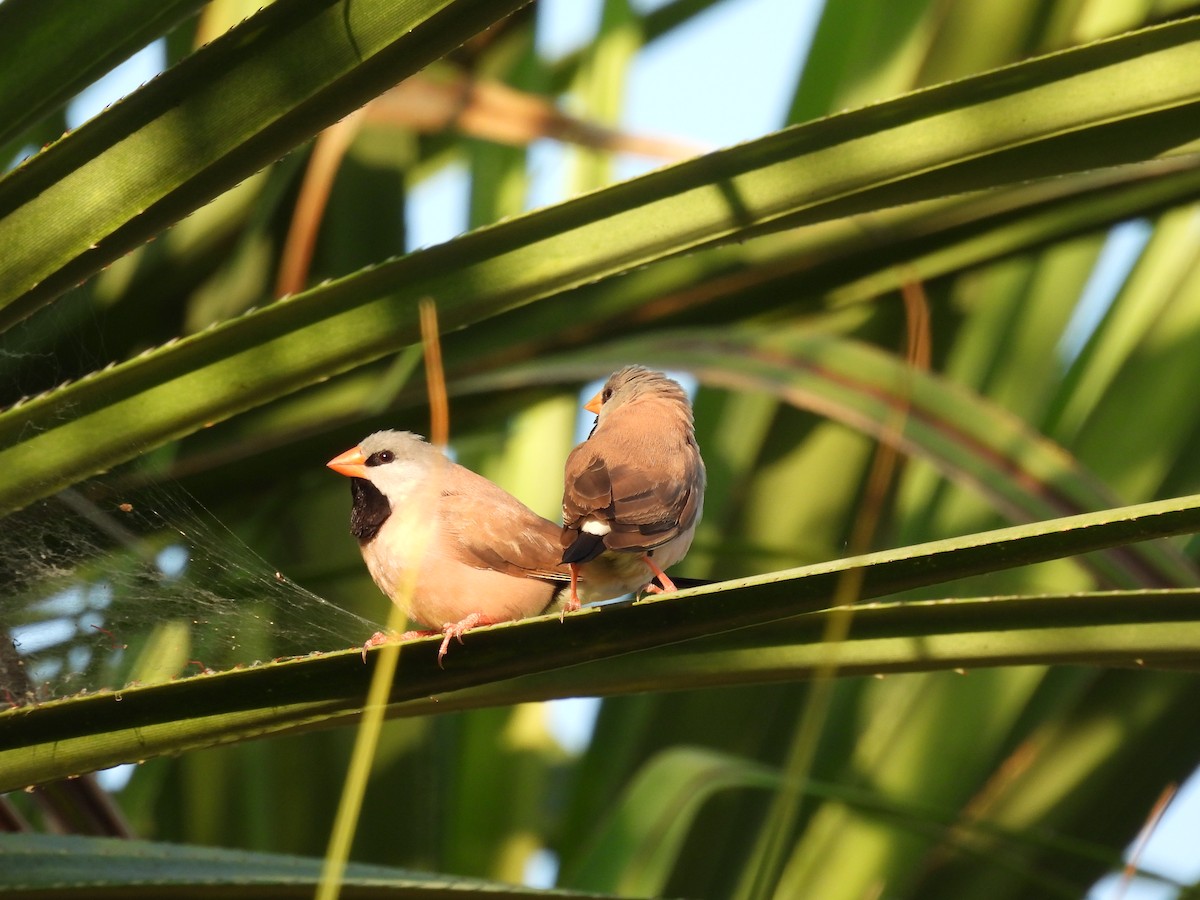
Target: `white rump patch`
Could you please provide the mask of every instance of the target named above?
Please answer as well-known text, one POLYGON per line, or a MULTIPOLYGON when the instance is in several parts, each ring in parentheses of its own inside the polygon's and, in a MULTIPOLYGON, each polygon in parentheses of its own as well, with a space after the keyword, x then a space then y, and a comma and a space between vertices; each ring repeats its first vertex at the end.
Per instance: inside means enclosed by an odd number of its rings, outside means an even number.
POLYGON ((597 536, 604 536, 610 533, 612 529, 608 524, 598 521, 591 520, 584 523, 581 529, 582 532, 597 536))

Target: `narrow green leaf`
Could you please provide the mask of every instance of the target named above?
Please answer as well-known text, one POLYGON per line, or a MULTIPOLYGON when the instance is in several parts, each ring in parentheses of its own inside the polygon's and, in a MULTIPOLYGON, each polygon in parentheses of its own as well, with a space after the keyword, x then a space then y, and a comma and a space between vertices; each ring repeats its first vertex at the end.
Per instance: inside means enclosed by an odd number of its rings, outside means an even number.
MULTIPOLYGON (((554 615, 472 631, 439 668, 436 657, 440 638, 418 640, 402 650, 390 702, 429 700, 459 689, 773 622, 826 608, 841 579, 854 572, 861 580, 863 599, 1123 543, 1200 530, 1200 495, 1022 526, 857 557, 681 592, 629 605, 588 608, 561 621, 554 615)), ((361 709, 376 653, 365 667, 357 649, 191 678, 164 685, 134 687, 41 703, 0 712, 0 792, 127 761, 352 717, 361 709)), ((1178 629, 1189 617, 1176 612, 1168 618, 1178 629)), ((596 680, 587 692, 605 693, 603 680, 596 680)))
MULTIPOLYGON (((707 386, 759 391, 842 423, 934 465, 940 473, 979 492, 993 506, 1017 521, 1036 520, 1117 505, 1117 497, 1059 446, 1034 431, 1023 420, 936 375, 911 369, 903 360, 868 345, 803 328, 734 329, 715 339, 709 331, 661 332, 589 349, 572 351, 568 357, 545 358, 531 365, 458 381, 457 389, 497 391, 511 386, 589 377, 635 361, 693 372, 707 386)), ((1113 556, 1089 561, 1113 586, 1188 585, 1195 577, 1192 563, 1171 547, 1124 548, 1113 556)))
POLYGON ((312 135, 522 5, 527 0, 409 0, 401 5, 389 0, 278 0, 0 180, 0 241, 6 248, 6 264, 0 275, 0 328, 11 325, 241 180, 275 160, 312 135))
POLYGON ((1138 263, 1081 350, 1067 375, 1056 406, 1048 417, 1047 432, 1066 444, 1074 443, 1114 386, 1133 354, 1137 353, 1162 317, 1167 314, 1200 249, 1200 236, 1195 227, 1195 210, 1185 206, 1160 217, 1138 263))
POLYGON ((781 132, 730 150, 722 151, 478 232, 279 303, 0 414, 0 466, 12 475, 0 491, 0 510, 10 510, 161 443, 416 342, 416 300, 434 297, 444 330, 461 328, 502 311, 687 250, 757 233, 1008 182, 1171 153, 1200 134, 1200 19, 1192 19, 1060 54, 781 132))
POLYGON ((609 892, 625 896, 662 896, 666 880, 677 861, 678 854, 703 804, 717 793, 738 788, 776 788, 781 777, 777 771, 760 764, 697 747, 669 747, 643 766, 610 810, 607 820, 601 823, 575 871, 562 882, 581 889, 609 892))
MULTIPOLYGON (((829 305, 860 303, 900 288, 907 279, 929 279, 971 267, 1193 198, 1200 190, 1200 169, 1184 160, 1169 160, 898 208, 663 260, 636 271, 571 291, 570 302, 535 303, 494 318, 487 328, 471 328, 442 336, 447 375, 484 370, 545 356, 546 351, 627 334, 630 315, 646 322, 736 318, 748 303, 763 313, 795 307, 796 297, 814 297, 830 289, 829 305), (890 243, 879 243, 880 233, 888 234, 890 243)), ((189 472, 209 468, 200 446, 214 451, 212 459, 226 459, 230 443, 266 439, 270 445, 304 438, 314 427, 337 427, 376 413, 384 396, 375 367, 362 367, 355 373, 276 402, 271 407, 192 439, 188 447, 200 454, 187 460, 189 472)), ((460 404, 456 421, 471 429, 475 416, 460 404)), ((406 409, 416 394, 395 398, 397 408, 406 409)))
MULTIPOLYGON (((133 894, 149 896, 310 898, 320 876, 322 860, 276 854, 246 852, 227 849, 63 835, 7 834, 0 836, 0 889, 7 897, 95 897, 98 892, 124 896, 133 894)), ((457 876, 433 875, 351 862, 346 868, 343 895, 357 897, 394 897, 431 900, 484 894, 497 900, 518 900, 546 897, 598 897, 566 891, 541 891, 457 876)))
POLYGON ((886 16, 882 4, 868 2, 828 5, 822 12, 788 116, 788 122, 801 122, 898 94, 917 86, 916 75, 926 55, 935 25, 946 13, 928 0, 903 0, 886 4, 886 16))
MULTIPOLYGON (((1011 776, 992 790, 981 791, 963 812, 965 821, 981 820, 1006 831, 1049 832, 1115 848, 1127 847, 1166 785, 1179 784, 1194 773, 1199 742, 1194 731, 1178 729, 1194 708, 1196 681, 1194 674, 1109 669, 1087 680, 1078 696, 1065 698, 1052 711, 1033 720, 1006 761, 1020 763, 1002 771, 1011 776)), ((1002 866, 979 867, 978 858, 990 858, 999 845, 996 837, 979 834, 963 842, 961 853, 955 854, 938 874, 924 872, 913 895, 949 900, 962 896, 964 883, 970 882, 991 896, 1029 896, 1030 884, 1057 884, 1059 895, 1079 897, 1110 867, 1033 843, 1001 851, 1002 866)))
POLYGON ((148 43, 202 8, 208 0, 108 0, 96 4, 78 0, 48 4, 39 0, 6 0, 0 8, 0 145, 6 143, 68 101, 75 94, 148 43))
MULTIPOLYGON (((453 708, 469 708, 490 695, 489 704, 503 694, 514 702, 601 692, 606 696, 646 690, 685 689, 808 679, 834 659, 839 677, 867 676, 1041 664, 1200 669, 1200 654, 1195 649, 1200 632, 1200 593, 1195 588, 1074 594, 971 598, 858 604, 851 610, 823 611, 623 658, 619 668, 600 662, 563 669, 551 677, 531 676, 505 684, 464 691, 439 702, 453 708), (853 616, 849 639, 835 647, 820 643, 830 618, 841 613, 853 616)), ((419 702, 403 707, 412 714, 435 711, 438 705, 419 702)))

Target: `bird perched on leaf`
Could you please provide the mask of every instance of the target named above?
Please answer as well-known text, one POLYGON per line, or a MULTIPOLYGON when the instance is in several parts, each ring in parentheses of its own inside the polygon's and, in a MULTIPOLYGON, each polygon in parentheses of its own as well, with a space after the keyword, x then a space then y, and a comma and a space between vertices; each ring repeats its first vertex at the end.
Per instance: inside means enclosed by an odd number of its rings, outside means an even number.
MULTIPOLYGON (((403 637, 441 633, 444 638, 438 653, 439 665, 453 638, 459 640, 472 627, 538 615, 554 605, 557 591, 566 586, 568 569, 560 562, 559 526, 539 516, 493 482, 455 463, 421 437, 408 432, 380 430, 328 463, 328 467, 352 479, 351 529, 376 585, 413 620, 439 631, 408 632, 403 637)), ((366 643, 368 647, 388 640, 379 632, 366 643)))
POLYGON ((665 592, 677 589, 664 571, 684 557, 690 546, 702 512, 706 473, 694 433, 692 409, 682 386, 662 373, 636 365, 617 370, 585 408, 598 415, 590 437, 572 451, 565 466, 561 560, 570 567, 572 589, 563 610, 579 608, 581 585, 588 602, 640 590, 657 577, 665 592))

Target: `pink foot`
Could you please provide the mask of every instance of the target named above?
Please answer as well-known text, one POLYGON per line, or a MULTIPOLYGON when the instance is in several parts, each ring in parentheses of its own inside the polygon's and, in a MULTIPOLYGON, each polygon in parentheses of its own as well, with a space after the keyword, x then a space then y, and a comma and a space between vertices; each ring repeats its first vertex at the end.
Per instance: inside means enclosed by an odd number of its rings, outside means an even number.
POLYGON ((646 565, 650 568, 661 584, 661 588, 651 584, 647 586, 646 590, 650 593, 662 593, 675 592, 677 587, 660 567, 653 562, 648 554, 642 558, 646 565))
POLYGON ((481 613, 474 613, 457 622, 445 624, 440 632, 444 637, 438 653, 438 666, 444 668, 443 659, 448 650, 451 640, 455 639, 461 644, 463 634, 477 626, 494 624, 498 621, 481 613))
POLYGON ((387 633, 381 631, 373 634, 364 644, 362 648, 362 657, 365 664, 368 649, 393 641, 405 641, 417 638, 435 635, 441 633, 434 631, 407 631, 398 636, 394 632, 387 633))
POLYGON ((564 601, 560 610, 560 622, 565 620, 565 615, 569 612, 573 612, 581 608, 581 602, 577 596, 573 596, 564 601))

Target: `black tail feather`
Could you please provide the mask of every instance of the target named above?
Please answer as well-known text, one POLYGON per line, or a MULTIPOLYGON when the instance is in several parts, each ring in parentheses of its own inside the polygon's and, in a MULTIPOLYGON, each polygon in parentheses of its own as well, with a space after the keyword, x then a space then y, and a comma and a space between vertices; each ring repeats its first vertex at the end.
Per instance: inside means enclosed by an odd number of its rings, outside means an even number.
POLYGON ((571 545, 564 551, 561 562, 571 564, 580 564, 588 562, 600 556, 606 550, 602 536, 580 531, 571 545))

